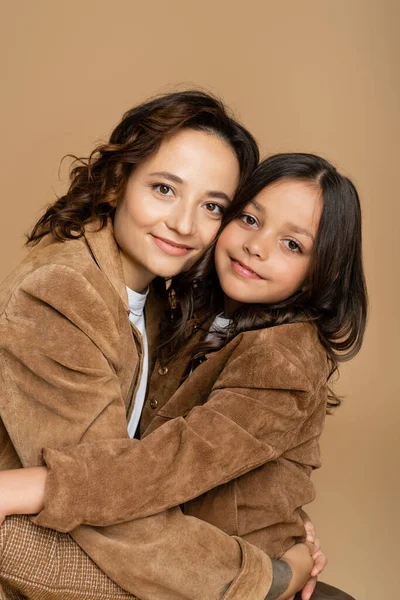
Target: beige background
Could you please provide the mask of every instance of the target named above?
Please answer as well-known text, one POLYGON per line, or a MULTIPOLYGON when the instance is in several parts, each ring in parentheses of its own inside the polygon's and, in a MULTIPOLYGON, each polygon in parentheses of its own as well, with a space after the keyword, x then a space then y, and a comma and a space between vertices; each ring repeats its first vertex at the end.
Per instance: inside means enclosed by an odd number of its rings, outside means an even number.
POLYGON ((198 85, 219 94, 259 139, 263 153, 299 150, 324 154, 353 177, 360 191, 364 210, 365 258, 372 310, 365 346, 358 358, 344 367, 338 388, 346 397, 343 407, 329 419, 323 441, 323 469, 315 475, 319 498, 310 509, 330 562, 323 579, 346 589, 360 600, 398 597, 399 485, 399 423, 398 358, 399 328, 398 307, 399 147, 399 2, 384 0, 290 0, 278 2, 267 0, 202 0, 155 0, 151 1, 109 0, 2 0, 1 5, 1 157, 2 181, 0 255, 0 279, 4 278, 23 256, 23 236, 38 216, 43 206, 65 188, 58 180, 59 159, 68 152, 86 155, 98 139, 106 136, 125 110, 150 95, 182 86, 198 85))

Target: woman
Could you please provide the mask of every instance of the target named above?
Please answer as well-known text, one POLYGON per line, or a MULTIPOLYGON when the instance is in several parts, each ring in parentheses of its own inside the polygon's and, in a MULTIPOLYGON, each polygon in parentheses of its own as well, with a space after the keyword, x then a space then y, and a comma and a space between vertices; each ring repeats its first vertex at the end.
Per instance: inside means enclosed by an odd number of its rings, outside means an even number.
MULTIPOLYGON (((34 228, 29 241, 38 242, 26 259, 2 286, 0 301, 1 377, 1 469, 42 464, 42 447, 126 438, 134 435, 146 386, 146 368, 157 328, 156 298, 144 305, 149 284, 157 277, 170 277, 188 268, 216 236, 222 214, 259 159, 254 139, 224 112, 222 105, 203 93, 185 92, 159 98, 129 111, 111 135, 110 142, 97 150, 87 163, 74 168, 69 192, 51 207, 34 228)), ((271 586, 272 564, 265 554, 243 540, 234 539, 201 520, 185 517, 177 507, 148 519, 141 519, 108 528, 77 527, 71 535, 95 562, 119 584, 141 597, 174 598, 221 597, 242 598, 251 590, 252 597, 263 599, 271 586), (179 556, 170 551, 176 544, 179 556)), ((303 581, 311 560, 298 545, 297 554, 303 581)))

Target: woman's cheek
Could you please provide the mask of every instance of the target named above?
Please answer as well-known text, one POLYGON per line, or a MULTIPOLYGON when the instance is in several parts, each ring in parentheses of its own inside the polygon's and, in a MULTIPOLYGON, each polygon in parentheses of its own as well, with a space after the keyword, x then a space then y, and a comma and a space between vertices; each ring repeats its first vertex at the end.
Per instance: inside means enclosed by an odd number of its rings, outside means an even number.
POLYGON ((201 225, 200 234, 200 239, 202 246, 202 251, 204 251, 214 240, 217 234, 220 225, 220 221, 216 219, 214 220, 208 218, 208 222, 201 225))

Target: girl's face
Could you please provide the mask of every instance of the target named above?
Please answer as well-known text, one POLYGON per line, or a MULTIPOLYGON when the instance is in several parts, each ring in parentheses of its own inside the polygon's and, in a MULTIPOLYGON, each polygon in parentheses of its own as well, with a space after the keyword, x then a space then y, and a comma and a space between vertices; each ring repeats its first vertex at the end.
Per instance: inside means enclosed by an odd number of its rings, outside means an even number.
POLYGON ((199 256, 212 241, 217 233, 223 213, 232 200, 239 181, 240 171, 237 157, 229 145, 215 135, 185 128, 163 141, 158 151, 135 168, 129 177, 124 195, 117 206, 114 221, 114 233, 120 249, 126 284, 135 291, 142 292, 156 276, 169 277, 187 269, 199 256))
POLYGON ((239 305, 246 303, 272 304, 285 300, 305 285, 309 270, 313 247, 317 232, 322 208, 321 192, 316 184, 300 180, 283 179, 266 187, 247 205, 243 213, 223 230, 216 245, 215 256, 216 269, 222 289, 227 297, 227 312, 232 311, 239 305))

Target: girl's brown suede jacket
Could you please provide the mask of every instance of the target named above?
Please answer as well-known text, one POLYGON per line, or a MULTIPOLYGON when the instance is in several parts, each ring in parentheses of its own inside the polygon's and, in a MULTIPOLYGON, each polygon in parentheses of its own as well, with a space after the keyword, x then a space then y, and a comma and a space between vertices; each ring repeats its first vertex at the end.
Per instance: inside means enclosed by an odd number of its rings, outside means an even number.
MULTIPOLYGON (((37 523, 68 532, 116 583, 143 598, 264 598, 271 583, 271 561, 251 544, 279 557, 304 532, 298 509, 315 496, 308 474, 319 465, 318 439, 322 429, 326 407, 327 362, 313 326, 305 324, 289 325, 242 334, 217 353, 212 353, 179 388, 192 348, 201 332, 194 333, 185 355, 165 368, 156 365, 141 423, 144 441, 128 440, 126 429, 141 363, 141 336, 130 326, 118 250, 109 227, 99 232, 87 231, 84 239, 58 244, 45 239, 6 282, 1 298, 1 366, 2 468, 40 464, 42 447, 50 472, 45 510, 37 517, 37 523), (227 536, 194 516, 246 541, 227 536), (60 449, 61 445, 82 443, 81 447, 60 449), (179 548, 175 561, 171 548, 179 548), (185 516, 176 506, 183 504, 185 516)), ((146 312, 150 340, 155 339, 150 324, 157 322, 146 312)))

